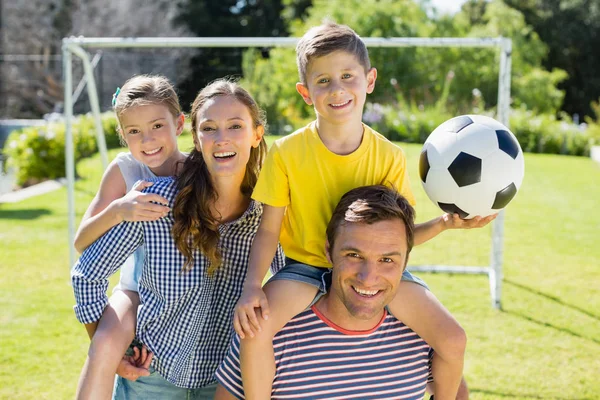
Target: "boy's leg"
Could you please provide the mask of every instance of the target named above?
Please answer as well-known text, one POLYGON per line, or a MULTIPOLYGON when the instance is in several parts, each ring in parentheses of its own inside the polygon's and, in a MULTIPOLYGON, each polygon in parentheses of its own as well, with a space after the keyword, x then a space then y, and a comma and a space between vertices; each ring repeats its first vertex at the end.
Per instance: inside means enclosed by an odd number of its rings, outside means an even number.
POLYGON ((455 400, 461 382, 466 344, 466 335, 463 329, 449 312, 437 299, 433 294, 423 286, 417 283, 403 280, 400 285, 396 296, 388 306, 391 313, 414 331, 434 349, 432 368, 436 400, 455 400))
MULTIPOLYGON (((241 341, 240 357, 242 376, 245 398, 249 400, 257 399, 258 400, 269 399, 271 395, 272 385, 275 374, 275 360, 273 348, 273 338, 280 329, 295 316, 305 310, 316 296, 318 289, 316 285, 293 280, 275 279, 278 275, 287 270, 283 269, 263 287, 271 312, 268 320, 260 320, 261 330, 253 339, 248 336, 241 341)), ((319 275, 318 284, 323 280, 319 275)), ((318 269, 313 267, 303 266, 304 267, 318 269)))
POLYGON ((221 385, 219 383, 218 385, 215 394, 214 400, 236 400, 237 398, 221 385))
POLYGON ((135 332, 137 308, 139 304, 139 297, 136 292, 116 290, 109 300, 109 304, 104 311, 90 345, 87 358, 81 373, 77 391, 77 399, 110 399, 112 394, 116 370, 124 354, 134 337, 135 332))

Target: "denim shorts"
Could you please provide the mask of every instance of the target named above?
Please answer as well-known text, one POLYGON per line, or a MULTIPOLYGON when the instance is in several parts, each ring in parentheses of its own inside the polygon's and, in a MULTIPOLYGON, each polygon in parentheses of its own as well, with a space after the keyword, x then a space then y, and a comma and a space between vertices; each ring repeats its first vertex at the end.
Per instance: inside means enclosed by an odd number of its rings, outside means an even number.
MULTIPOLYGON (((288 280, 306 283, 317 288, 321 294, 326 293, 331 284, 331 268, 318 267, 307 265, 287 257, 285 259, 285 266, 269 279, 267 283, 278 280, 288 280)), ((412 282, 420 285, 429 291, 429 288, 424 281, 405 269, 402 275, 402 281, 407 282, 412 282)))
POLYGON ((149 367, 150 375, 141 377, 134 381, 130 381, 119 376, 116 377, 113 395, 113 400, 147 400, 151 399, 170 400, 213 400, 216 391, 217 383, 211 384, 202 388, 192 389, 181 388, 169 382, 151 367, 149 367))

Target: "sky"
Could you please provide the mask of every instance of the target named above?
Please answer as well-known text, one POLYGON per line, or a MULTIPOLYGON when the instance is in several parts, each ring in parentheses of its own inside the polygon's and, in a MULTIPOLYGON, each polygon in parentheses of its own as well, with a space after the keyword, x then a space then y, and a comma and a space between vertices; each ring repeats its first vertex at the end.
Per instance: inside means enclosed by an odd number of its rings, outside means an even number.
POLYGON ((454 13, 460 10, 461 5, 467 0, 431 0, 431 2, 440 13, 446 12, 447 13, 454 13))

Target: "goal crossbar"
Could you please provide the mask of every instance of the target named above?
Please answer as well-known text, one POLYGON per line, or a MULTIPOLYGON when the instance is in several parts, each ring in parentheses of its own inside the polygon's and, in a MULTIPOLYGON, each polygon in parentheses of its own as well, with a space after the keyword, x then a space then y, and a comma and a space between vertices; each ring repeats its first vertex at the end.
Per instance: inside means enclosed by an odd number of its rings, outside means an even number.
MULTIPOLYGON (((253 48, 294 47, 300 38, 294 37, 184 37, 109 37, 99 38, 71 37, 62 39, 64 92, 65 136, 65 162, 67 179, 69 254, 70 266, 75 263, 75 250, 73 245, 75 232, 75 197, 74 193, 75 169, 72 123, 73 113, 73 96, 72 55, 76 56, 82 61, 84 76, 87 82, 87 88, 91 111, 94 117, 98 146, 103 166, 105 170, 109 161, 102 127, 98 97, 90 56, 86 49, 93 48, 186 48, 218 47, 253 48)), ((512 41, 506 37, 486 38, 467 38, 363 37, 366 47, 440 47, 497 48, 500 54, 499 65, 497 111, 497 120, 509 127, 510 84, 512 41)), ((492 242, 490 256, 490 265, 474 267, 465 266, 429 265, 407 266, 412 271, 470 274, 488 274, 492 307, 501 309, 501 294, 503 251, 504 212, 503 209, 492 224, 492 242)))

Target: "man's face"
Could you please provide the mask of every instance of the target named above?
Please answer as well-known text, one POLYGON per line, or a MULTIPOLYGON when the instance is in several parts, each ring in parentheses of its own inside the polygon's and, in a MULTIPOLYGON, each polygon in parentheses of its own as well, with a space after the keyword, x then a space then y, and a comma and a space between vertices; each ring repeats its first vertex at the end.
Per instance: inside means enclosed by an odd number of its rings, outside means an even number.
POLYGON ((328 248, 328 257, 333 266, 331 291, 328 297, 328 308, 331 314, 335 315, 334 322, 348 329, 371 329, 381 318, 383 309, 395 296, 406 264, 407 248, 406 228, 402 220, 396 218, 371 224, 355 223, 347 223, 339 228, 333 248, 328 248))

